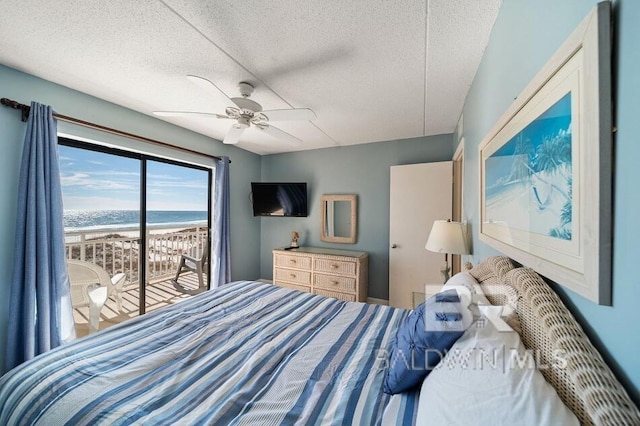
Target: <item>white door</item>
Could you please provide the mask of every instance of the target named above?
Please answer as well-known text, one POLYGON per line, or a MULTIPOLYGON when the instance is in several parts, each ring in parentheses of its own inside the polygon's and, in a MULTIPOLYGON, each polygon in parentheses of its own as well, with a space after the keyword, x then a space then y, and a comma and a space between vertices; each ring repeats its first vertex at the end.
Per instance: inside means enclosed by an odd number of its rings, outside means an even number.
POLYGON ((445 162, 392 166, 390 170, 390 239, 389 262, 389 305, 396 307, 413 309, 413 299, 424 297, 425 285, 442 283, 443 279, 440 270, 445 259, 444 254, 430 252, 425 249, 425 244, 434 221, 450 219, 452 214, 452 161, 445 162))

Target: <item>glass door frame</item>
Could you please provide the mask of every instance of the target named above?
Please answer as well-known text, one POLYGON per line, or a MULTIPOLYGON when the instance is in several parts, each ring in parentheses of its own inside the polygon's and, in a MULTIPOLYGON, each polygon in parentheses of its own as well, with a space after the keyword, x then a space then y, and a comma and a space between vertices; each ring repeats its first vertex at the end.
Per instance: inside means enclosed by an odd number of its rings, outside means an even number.
MULTIPOLYGON (((172 165, 205 171, 208 175, 207 182, 208 187, 207 194, 207 206, 208 210, 207 221, 207 245, 211 254, 211 224, 213 212, 212 207, 213 173, 213 169, 176 160, 168 159, 148 154, 130 151, 120 148, 116 148, 93 143, 86 142, 74 139, 68 137, 58 136, 58 144, 64 146, 140 160, 140 197, 139 201, 140 215, 140 247, 139 249, 140 253, 147 253, 147 191, 147 161, 159 162, 172 165)), ((145 314, 146 310, 147 259, 140 256, 138 268, 139 276, 139 288, 140 294, 139 315, 145 314)), ((211 259, 207 264, 207 289, 210 289, 211 283, 211 259)))

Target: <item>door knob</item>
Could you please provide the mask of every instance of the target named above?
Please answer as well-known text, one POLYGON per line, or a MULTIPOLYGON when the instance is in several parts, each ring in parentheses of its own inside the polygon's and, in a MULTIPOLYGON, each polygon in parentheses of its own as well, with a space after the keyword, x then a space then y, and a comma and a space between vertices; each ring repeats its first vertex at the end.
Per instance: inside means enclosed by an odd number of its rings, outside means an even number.
POLYGON ((398 247, 397 244, 392 244, 391 248, 394 249, 398 247))

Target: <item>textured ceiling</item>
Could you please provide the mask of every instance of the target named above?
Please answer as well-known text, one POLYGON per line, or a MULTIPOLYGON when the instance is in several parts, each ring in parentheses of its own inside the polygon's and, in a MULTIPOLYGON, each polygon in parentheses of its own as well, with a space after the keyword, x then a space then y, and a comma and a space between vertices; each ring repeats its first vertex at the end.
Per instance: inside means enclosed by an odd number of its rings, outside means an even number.
MULTIPOLYGON (((238 147, 262 154, 409 138, 452 132, 460 116, 464 100, 480 62, 502 0, 311 0, 245 1, 163 0, 157 1, 3 0, 0 18, 0 63, 149 115, 155 110, 181 110, 223 113, 229 102, 216 89, 204 90, 185 78, 190 74, 207 78, 229 97, 238 96, 237 82, 248 81, 256 87, 251 99, 261 104, 264 109, 311 108, 318 117, 311 122, 273 122, 277 127, 303 140, 302 144, 294 147, 250 127, 242 134, 238 147)), ((222 140, 233 121, 199 116, 162 118, 177 125, 222 140)))

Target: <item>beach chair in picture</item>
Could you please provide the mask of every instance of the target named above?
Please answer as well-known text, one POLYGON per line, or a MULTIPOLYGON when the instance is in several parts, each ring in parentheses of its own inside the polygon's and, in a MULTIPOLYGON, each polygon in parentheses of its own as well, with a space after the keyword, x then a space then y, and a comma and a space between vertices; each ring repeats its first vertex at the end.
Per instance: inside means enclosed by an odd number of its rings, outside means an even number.
POLYGON ((67 264, 70 283, 72 305, 74 309, 81 307, 89 306, 89 332, 93 333, 98 331, 99 327, 100 313, 107 299, 115 292, 118 312, 122 312, 122 294, 123 286, 127 276, 123 273, 118 273, 111 278, 106 270, 99 266, 90 262, 75 260, 68 260, 67 264))
POLYGON ((204 275, 205 267, 208 261, 208 244, 204 243, 202 248, 198 245, 193 246, 189 251, 189 254, 181 254, 177 270, 173 283, 175 288, 180 291, 188 294, 200 292, 207 289, 207 284, 204 279, 204 275), (199 288, 196 290, 189 290, 178 283, 179 276, 185 271, 195 272, 198 278, 199 288))

